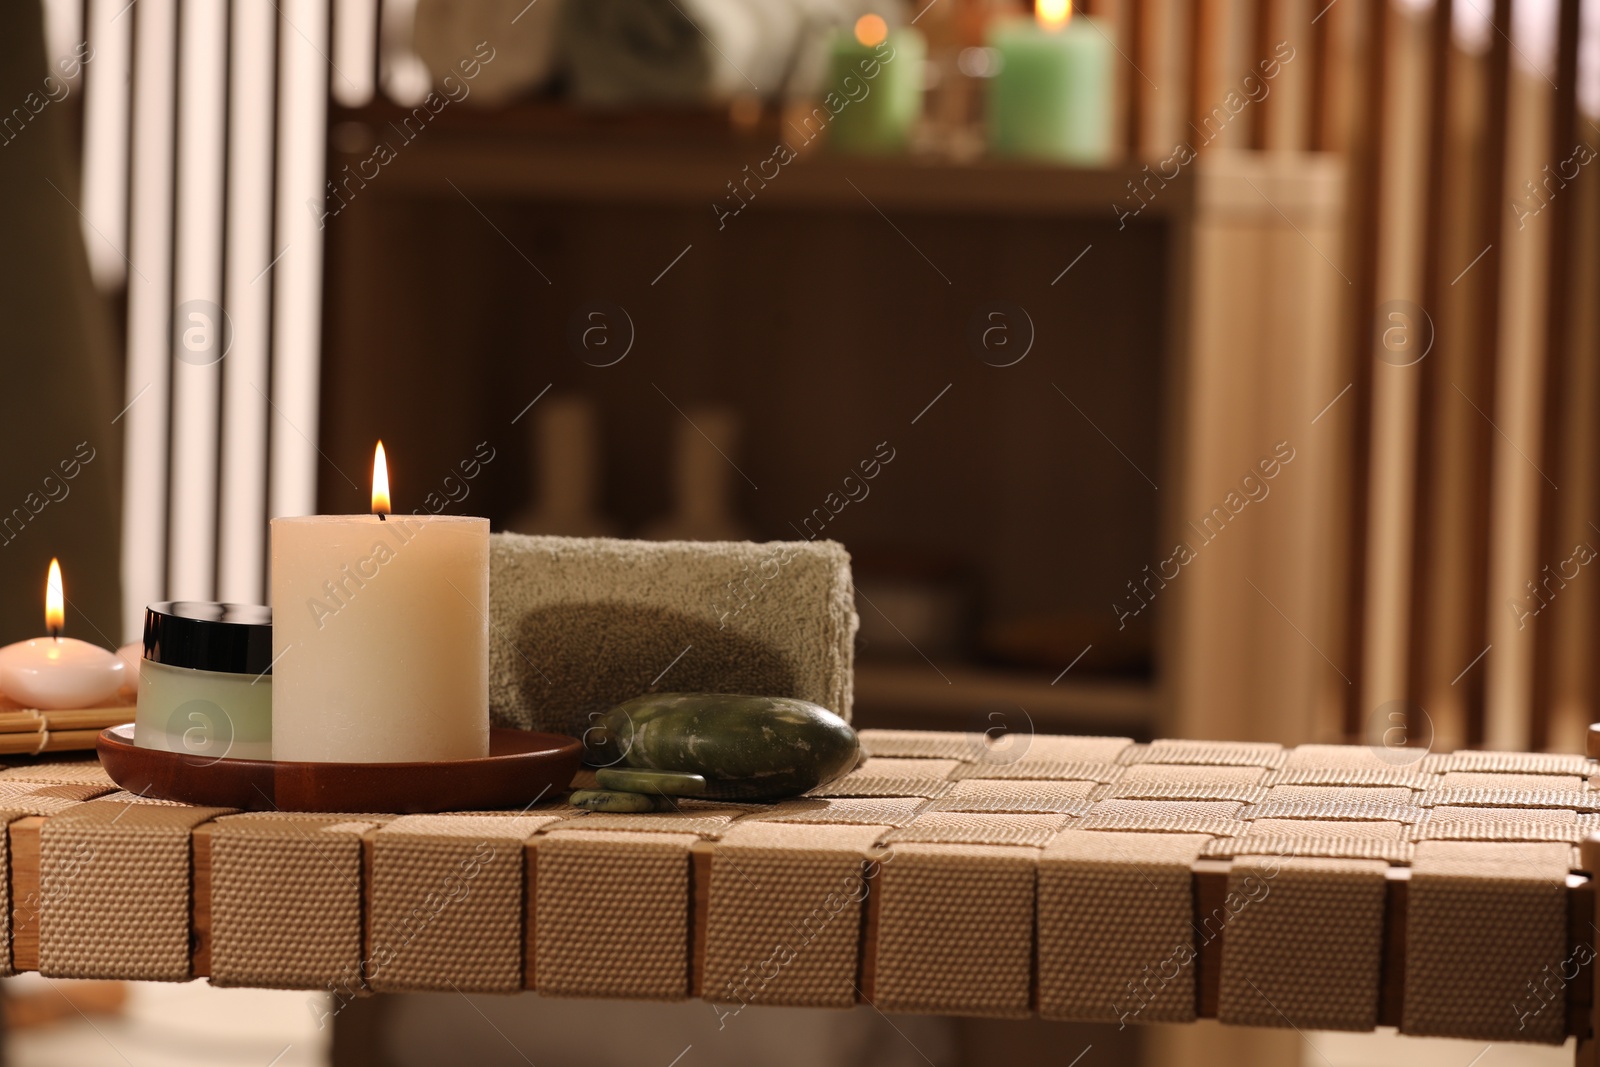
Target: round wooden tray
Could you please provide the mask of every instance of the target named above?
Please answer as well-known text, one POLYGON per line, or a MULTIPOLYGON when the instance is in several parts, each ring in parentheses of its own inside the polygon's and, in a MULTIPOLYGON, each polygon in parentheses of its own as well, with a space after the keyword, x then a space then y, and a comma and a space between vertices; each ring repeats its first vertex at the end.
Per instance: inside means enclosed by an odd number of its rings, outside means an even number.
POLYGON ((96 743, 100 761, 111 778, 125 790, 150 797, 192 804, 260 811, 414 813, 521 808, 541 798, 552 799, 566 790, 581 761, 581 745, 577 738, 496 727, 491 729, 489 757, 446 762, 398 763, 324 763, 202 757, 134 746, 134 725, 129 723, 102 730, 96 743))

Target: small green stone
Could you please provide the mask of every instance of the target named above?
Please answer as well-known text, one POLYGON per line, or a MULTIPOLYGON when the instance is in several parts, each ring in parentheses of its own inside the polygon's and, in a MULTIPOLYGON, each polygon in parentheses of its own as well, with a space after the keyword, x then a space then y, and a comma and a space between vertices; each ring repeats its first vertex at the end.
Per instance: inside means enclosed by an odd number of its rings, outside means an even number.
POLYGON ((600 786, 610 789, 655 795, 682 796, 694 796, 704 794, 707 788, 707 781, 702 775, 690 772, 605 767, 595 770, 595 776, 600 786))
POLYGON ((824 707, 794 698, 712 693, 656 693, 634 698, 607 711, 586 734, 590 744, 589 762, 598 766, 625 765, 628 769, 699 773, 708 781, 707 795, 727 799, 772 800, 799 795, 848 773, 860 759, 859 741, 852 727, 824 707))
POLYGON ((612 813, 641 813, 671 810, 671 804, 663 797, 628 792, 605 790, 577 790, 570 795, 570 803, 578 807, 593 811, 612 813))

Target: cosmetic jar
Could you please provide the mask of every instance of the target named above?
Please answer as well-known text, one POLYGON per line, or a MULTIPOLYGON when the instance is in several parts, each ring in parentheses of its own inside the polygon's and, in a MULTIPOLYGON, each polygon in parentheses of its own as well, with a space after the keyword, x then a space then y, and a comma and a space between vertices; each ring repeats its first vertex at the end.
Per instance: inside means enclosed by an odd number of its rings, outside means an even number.
POLYGON ((206 762, 224 758, 271 759, 271 686, 272 642, 271 609, 265 606, 173 600, 149 605, 145 617, 134 738, 138 747, 180 752, 206 762))

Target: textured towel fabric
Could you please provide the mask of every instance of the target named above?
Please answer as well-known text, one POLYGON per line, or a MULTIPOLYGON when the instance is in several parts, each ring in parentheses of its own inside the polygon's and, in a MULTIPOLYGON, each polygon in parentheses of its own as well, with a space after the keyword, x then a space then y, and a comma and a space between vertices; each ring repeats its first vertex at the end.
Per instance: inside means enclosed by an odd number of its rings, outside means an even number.
POLYGON ((1377 1025, 1387 863, 1381 861, 1286 858, 1271 854, 1263 856, 1237 856, 1229 876, 1228 894, 1241 903, 1227 926, 1223 951, 1218 1019, 1238 1025, 1370 1031, 1377 1025))
POLYGON ((1537 994, 1543 979, 1568 960, 1566 878, 1572 849, 1561 843, 1500 844, 1456 841, 1422 841, 1417 844, 1409 892, 1404 1013, 1400 1031, 1414 1035, 1560 1043, 1565 1035, 1564 1003, 1559 996, 1549 1004, 1537 994))
POLYGON ((499 534, 491 536, 491 592, 490 707, 493 724, 581 735, 597 713, 649 690, 730 692, 803 698, 850 718, 854 636, 857 626, 848 553, 837 542, 655 542, 499 534))

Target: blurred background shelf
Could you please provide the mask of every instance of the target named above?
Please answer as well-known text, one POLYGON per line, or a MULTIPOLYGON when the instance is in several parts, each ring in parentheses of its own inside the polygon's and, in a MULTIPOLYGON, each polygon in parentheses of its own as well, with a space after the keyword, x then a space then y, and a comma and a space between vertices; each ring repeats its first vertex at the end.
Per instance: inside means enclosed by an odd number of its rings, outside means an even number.
POLYGON ((1007 734, 1089 732, 1148 739, 1156 725, 1157 689, 1150 681, 1083 679, 1068 675, 1053 683, 1047 674, 951 664, 858 662, 855 677, 855 725, 861 728, 936 729, 971 731, 1003 730, 1007 734))
MULTIPOLYGON (((397 156, 373 181, 452 195, 451 184, 466 194, 591 202, 738 206, 728 186, 748 179, 758 205, 872 211, 863 194, 881 209, 987 214, 1115 217, 1117 205, 1137 207, 1129 186, 1144 177, 1143 165, 1129 162, 1093 168, 930 155, 880 157, 838 156, 807 143, 804 129, 769 115, 740 130, 722 113, 707 111, 587 112, 555 104, 528 104, 494 112, 454 108, 420 129, 408 110, 386 103, 334 110, 330 118, 330 173, 337 186, 346 174, 373 174, 373 166, 356 170, 383 141, 397 156), (800 157, 781 167, 772 157, 780 141, 796 150, 800 157)), ((1184 183, 1153 198, 1138 223, 1171 217, 1189 209, 1191 185, 1184 183)))
MULTIPOLYGON (((699 449, 743 535, 762 541, 822 536, 848 544, 865 597, 860 722, 887 725, 930 720, 961 730, 995 700, 1024 707, 1039 729, 1147 734, 1155 729, 1154 634, 1148 613, 1123 629, 1111 604, 1155 555, 1173 421, 1165 417, 1170 371, 1184 349, 1193 182, 1173 183, 1124 228, 1113 209, 1140 170, 1130 163, 1092 169, 912 156, 876 160, 811 151, 743 191, 749 202, 738 215, 727 184, 755 173, 782 134, 773 114, 744 129, 709 111, 595 115, 531 103, 493 113, 451 108, 403 142, 404 110, 381 104, 333 112, 329 174, 348 202, 328 217, 320 450, 338 470, 362 470, 376 429, 422 493, 487 438, 497 456, 460 504, 508 529, 577 464, 594 481, 592 509, 622 536, 653 536, 676 506, 682 455, 699 449), (591 414, 593 464, 540 435, 545 420, 575 403, 591 414), (1071 648, 997 650, 990 638, 1020 623, 1069 636, 1071 648), (573 344, 603 304, 615 346, 595 354, 573 344), (924 649, 951 680, 875 660, 912 656, 907 640, 924 649), (841 482, 874 455, 895 457, 854 491, 841 482), (380 138, 396 146, 395 157, 373 176, 372 148, 380 138), (1048 684, 1087 643, 1096 650, 1056 688, 1048 684), (983 334, 1000 320, 1011 347, 986 350, 983 334), (554 471, 540 459, 563 452, 554 471)), ((350 511, 361 478, 321 480, 318 510, 350 511)))

